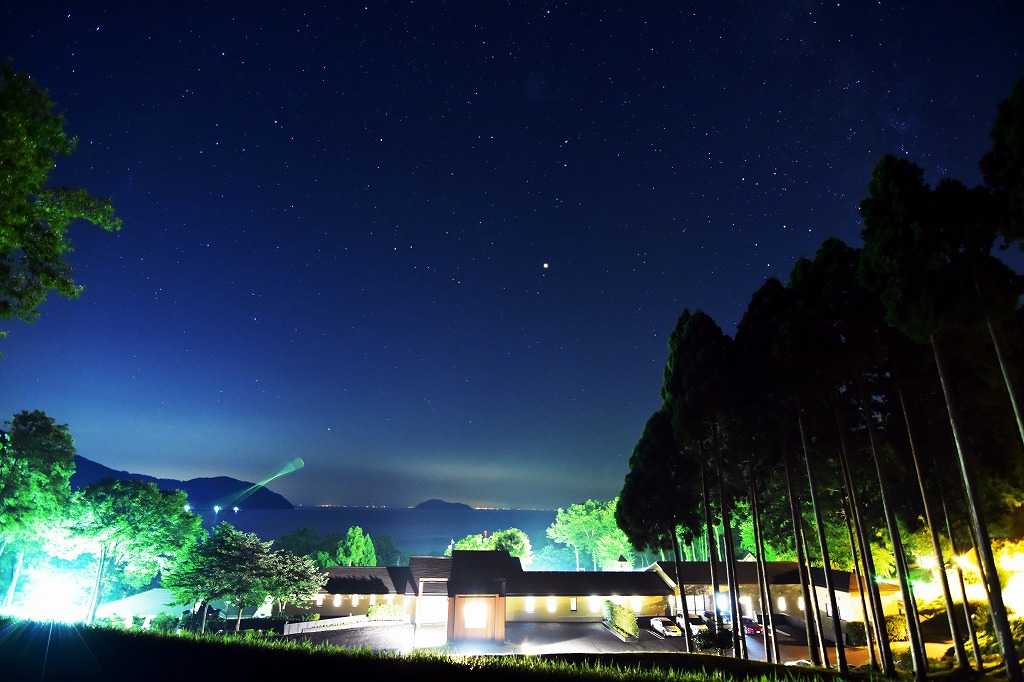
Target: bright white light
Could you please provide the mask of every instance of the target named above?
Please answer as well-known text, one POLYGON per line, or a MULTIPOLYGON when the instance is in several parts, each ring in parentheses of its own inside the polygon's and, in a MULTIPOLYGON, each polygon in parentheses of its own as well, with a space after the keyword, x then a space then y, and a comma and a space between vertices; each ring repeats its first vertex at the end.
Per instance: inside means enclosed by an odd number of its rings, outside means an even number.
POLYGON ((933 569, 937 567, 938 563, 936 557, 929 555, 923 555, 918 557, 918 565, 923 569, 933 569))
POLYGON ((48 566, 27 569, 25 577, 25 587, 22 595, 20 607, 14 609, 14 615, 27 619, 39 621, 70 622, 82 622, 85 618, 85 604, 88 594, 87 583, 73 572, 55 570, 48 566))

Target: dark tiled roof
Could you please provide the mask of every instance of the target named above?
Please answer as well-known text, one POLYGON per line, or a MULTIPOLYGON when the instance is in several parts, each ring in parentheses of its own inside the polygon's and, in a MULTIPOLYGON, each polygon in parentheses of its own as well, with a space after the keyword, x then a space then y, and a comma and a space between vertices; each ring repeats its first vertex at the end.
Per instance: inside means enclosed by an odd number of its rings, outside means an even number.
MULTIPOLYGON (((770 585, 800 584, 796 562, 775 561, 766 563, 766 574, 770 585)), ((680 578, 685 585, 710 585, 711 581, 709 562, 680 562, 680 578)), ((757 585, 757 573, 756 562, 744 561, 736 563, 738 583, 742 585, 757 585)), ((856 577, 848 571, 833 570, 836 589, 848 592, 852 589, 856 592, 856 577)), ((676 581, 675 561, 661 561, 656 563, 671 581, 676 581)), ((823 568, 813 566, 811 571, 814 585, 825 588, 825 574, 823 568)), ((718 563, 718 578, 721 586, 727 583, 725 564, 718 563)))
POLYGON ((452 571, 452 557, 415 556, 410 558, 409 567, 412 583, 412 594, 418 594, 422 588, 422 594, 444 595, 448 593, 447 583, 452 571))
POLYGON ((508 582, 523 574, 520 559, 511 557, 506 550, 479 551, 473 550, 454 550, 452 554, 452 569, 449 584, 449 594, 505 594, 508 582))
POLYGON ((408 567, 376 567, 354 566, 352 567, 331 567, 326 570, 328 579, 321 591, 331 594, 402 594, 411 593, 412 577, 408 567))

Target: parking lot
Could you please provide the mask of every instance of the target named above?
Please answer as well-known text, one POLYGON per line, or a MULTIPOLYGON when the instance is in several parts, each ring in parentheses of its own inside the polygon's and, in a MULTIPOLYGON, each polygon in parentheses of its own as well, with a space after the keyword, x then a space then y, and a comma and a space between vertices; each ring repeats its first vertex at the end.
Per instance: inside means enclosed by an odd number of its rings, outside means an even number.
MULTIPOLYGON (((461 654, 530 654, 581 653, 585 654, 620 653, 685 653, 684 637, 666 637, 650 629, 649 619, 639 619, 639 637, 622 641, 600 623, 507 622, 504 640, 499 642, 474 640, 446 642, 446 627, 442 624, 416 626, 408 623, 374 624, 340 630, 295 635, 316 643, 324 643, 346 648, 368 648, 373 650, 407 653, 416 649, 428 649, 461 654)), ((808 657, 807 648, 797 640, 781 635, 783 660, 795 660, 808 657)), ((763 635, 746 635, 749 658, 760 661, 765 659, 763 635)), ((866 656, 861 648, 848 648, 848 657, 852 662, 866 656)))

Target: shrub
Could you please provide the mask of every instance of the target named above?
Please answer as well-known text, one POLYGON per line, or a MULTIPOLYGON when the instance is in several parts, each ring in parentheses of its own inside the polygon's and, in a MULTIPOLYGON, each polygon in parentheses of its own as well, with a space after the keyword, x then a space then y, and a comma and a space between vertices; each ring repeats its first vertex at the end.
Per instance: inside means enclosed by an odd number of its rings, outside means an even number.
POLYGON ((635 613, 631 610, 617 605, 607 599, 604 603, 604 622, 607 626, 619 631, 629 636, 639 637, 639 628, 637 622, 635 613))
POLYGON ((867 635, 864 623, 860 621, 846 622, 845 633, 848 641, 846 642, 851 646, 865 646, 867 643, 867 635))
POLYGON ((890 642, 901 642, 910 640, 905 616, 901 615, 889 615, 885 617, 885 623, 887 636, 890 642))
POLYGON ((168 614, 160 614, 151 618, 150 625, 150 629, 159 632, 172 632, 176 631, 180 623, 180 617, 168 614))
POLYGON ((404 605, 390 604, 376 604, 369 607, 367 613, 368 620, 404 620, 407 614, 406 609, 404 605))
POLYGON ((724 629, 716 631, 710 628, 699 630, 694 636, 693 640, 695 646, 698 651, 712 651, 720 653, 732 648, 732 639, 730 631, 724 629))

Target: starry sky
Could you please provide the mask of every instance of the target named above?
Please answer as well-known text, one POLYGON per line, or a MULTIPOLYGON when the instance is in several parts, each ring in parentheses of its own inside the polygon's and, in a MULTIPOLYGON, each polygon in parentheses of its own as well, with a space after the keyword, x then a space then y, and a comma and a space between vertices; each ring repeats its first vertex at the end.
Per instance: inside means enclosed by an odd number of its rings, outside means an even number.
POLYGON ((48 90, 80 146, 57 165, 52 181, 112 198, 125 227, 115 235, 81 224, 72 229, 72 262, 85 291, 77 302, 50 297, 35 323, 8 322, 0 347, 0 418, 39 408, 72 430, 79 454, 113 468, 178 479, 222 475, 258 482, 298 457, 306 466, 268 484, 295 504, 412 505, 431 497, 489 507, 550 509, 617 495, 645 420, 657 409, 669 335, 684 308, 705 310, 731 335, 755 290, 771 275, 785 280, 793 263, 832 236, 860 246, 858 207, 877 159, 888 152, 910 157, 932 183, 947 175, 975 185, 996 107, 1024 72, 1024 5, 1019 2, 497 2, 8 2, 0 12, 0 54, 48 90))

